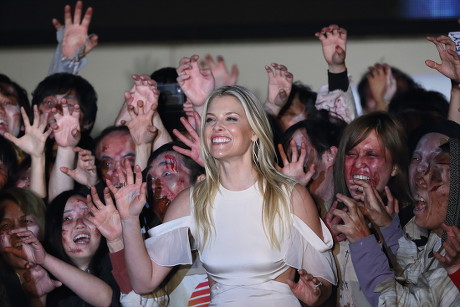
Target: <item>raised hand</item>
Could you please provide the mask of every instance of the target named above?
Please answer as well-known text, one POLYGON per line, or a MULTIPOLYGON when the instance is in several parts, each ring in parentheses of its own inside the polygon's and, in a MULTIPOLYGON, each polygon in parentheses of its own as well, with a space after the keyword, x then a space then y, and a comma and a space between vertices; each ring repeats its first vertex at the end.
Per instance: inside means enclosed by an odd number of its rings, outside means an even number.
POLYGON ((369 72, 366 77, 369 83, 370 91, 373 97, 377 104, 377 110, 385 110, 389 102, 393 97, 396 92, 397 88, 397 84, 395 79, 392 74, 392 71, 390 66, 386 64, 380 64, 378 63, 373 66, 369 67, 369 72))
POLYGON ((197 62, 200 58, 196 55, 189 57, 185 57, 180 60, 177 70, 178 76, 177 80, 184 93, 193 105, 196 111, 201 115, 202 108, 207 98, 215 88, 215 81, 211 71, 206 69, 200 70, 197 62))
POLYGON ((34 157, 40 157, 44 153, 44 149, 46 141, 52 130, 49 129, 45 131, 46 125, 47 127, 46 117, 44 118, 40 116, 37 105, 34 105, 33 109, 34 111, 34 120, 32 125, 31 125, 28 117, 23 107, 21 107, 21 112, 25 129, 25 134, 21 138, 17 138, 11 134, 7 132, 3 135, 8 139, 25 152, 34 157))
POLYGON ((393 197, 391 192, 387 185, 385 187, 385 191, 387 198, 387 205, 385 206, 381 197, 376 189, 369 182, 362 180, 351 180, 352 186, 350 186, 350 189, 357 189, 363 192, 359 197, 363 205, 360 206, 361 212, 369 218, 374 222, 376 226, 381 227, 385 227, 390 225, 392 221, 392 217, 394 214, 399 212, 399 205, 398 200, 393 197))
POLYGON ((78 157, 77 164, 76 168, 72 170, 66 167, 60 167, 60 170, 65 174, 69 176, 74 180, 79 183, 86 186, 94 186, 98 182, 98 178, 95 163, 95 156, 88 150, 83 149, 77 146, 73 151, 78 153, 78 157))
POLYGON ((443 244, 442 248, 447 252, 443 257, 439 252, 434 252, 434 257, 439 260, 446 270, 448 274, 452 274, 456 272, 456 271, 460 269, 460 229, 455 226, 448 226, 443 223, 442 228, 447 234, 447 240, 443 244))
POLYGON ((427 40, 431 41, 436 47, 438 51, 441 60, 440 64, 435 62, 431 60, 426 60, 425 64, 429 67, 436 70, 450 79, 458 83, 460 82, 460 56, 456 52, 455 43, 447 36, 442 35, 437 37, 427 37, 427 40))
POLYGON ((135 167, 135 177, 134 177, 130 162, 126 160, 124 167, 126 174, 126 179, 121 166, 117 170, 121 187, 118 189, 112 184, 110 180, 106 181, 107 185, 115 199, 119 214, 122 220, 133 218, 138 218, 146 202, 146 183, 142 181, 142 173, 140 168, 137 164, 135 167))
POLYGON ((54 133, 54 137, 57 144, 61 147, 76 147, 80 140, 81 135, 80 132, 80 109, 78 104, 74 106, 73 112, 70 111, 66 102, 65 104, 65 99, 63 99, 62 108, 63 114, 61 115, 54 107, 52 110, 56 123, 52 124, 52 128, 54 133))
POLYGON ((42 265, 44 262, 47 254, 41 243, 39 241, 35 236, 33 232, 24 228, 18 228, 10 231, 10 235, 15 235, 21 240, 22 244, 22 248, 20 249, 13 247, 4 246, 4 252, 8 252, 13 254, 28 261, 29 262, 27 266, 30 268, 35 264, 42 265))
POLYGON ((129 92, 125 92, 125 102, 126 106, 132 106, 136 108, 138 101, 142 101, 146 110, 150 110, 151 109, 156 110, 158 106, 158 100, 160 92, 157 88, 157 83, 153 80, 147 75, 139 75, 133 74, 132 79, 134 80, 134 84, 132 88, 129 92))
POLYGON ((293 80, 293 76, 288 70, 286 66, 275 63, 272 63, 271 66, 264 66, 268 76, 268 92, 267 99, 264 105, 265 110, 274 116, 278 115, 278 114, 281 109, 286 103, 291 91, 292 87, 293 80))
MULTIPOLYGON (((204 167, 204 163, 201 156, 200 143, 200 138, 196 130, 192 126, 185 118, 181 117, 181 122, 188 132, 190 137, 187 137, 180 132, 176 129, 173 130, 174 135, 181 141, 191 149, 185 149, 178 146, 173 146, 173 149, 178 152, 193 159, 195 162, 204 167)), ((194 121, 199 123, 201 119, 198 113, 194 111, 194 121)))
POLYGON ((364 216, 361 212, 356 201, 346 196, 339 193, 336 196, 338 200, 347 206, 348 210, 347 212, 341 210, 335 209, 332 214, 339 217, 343 220, 344 224, 342 225, 333 225, 332 229, 336 230, 344 234, 351 243, 355 242, 364 238, 370 235, 370 231, 368 227, 364 216))
POLYGON ((121 123, 129 128, 130 133, 132 138, 136 145, 147 144, 153 142, 158 133, 157 129, 152 123, 155 112, 157 105, 152 104, 150 109, 145 110, 143 101, 139 100, 137 103, 137 113, 136 108, 132 105, 128 105, 128 110, 131 120, 127 122, 123 120, 121 123))
POLYGON ((343 222, 341 218, 339 216, 335 215, 334 216, 334 211, 337 210, 341 210, 345 212, 345 214, 348 210, 346 206, 341 209, 337 209, 338 203, 338 201, 334 201, 328 211, 324 220, 325 223, 327 227, 331 233, 335 242, 338 242, 345 241, 347 238, 342 232, 336 229, 336 226, 341 224, 343 222))
POLYGON ((106 187, 104 190, 104 196, 105 206, 100 199, 94 186, 91 189, 91 196, 87 194, 87 203, 91 211, 91 215, 88 215, 86 218, 95 225, 100 232, 106 239, 109 245, 118 242, 122 241, 122 228, 120 216, 118 211, 115 207, 111 196, 108 188, 106 187))
POLYGON ((323 55, 328 65, 328 68, 331 73, 338 73, 346 71, 345 60, 346 54, 347 32, 344 28, 341 28, 337 25, 333 24, 331 26, 325 27, 319 32, 315 33, 315 36, 319 38, 321 42, 322 46, 323 55))
POLYGON ((26 271, 23 275, 23 281, 22 286, 26 292, 33 296, 37 297, 41 297, 51 292, 56 288, 61 286, 62 284, 60 281, 51 279, 48 273, 44 268, 39 265, 34 265, 26 271))
POLYGON ((321 287, 322 283, 315 277, 302 269, 298 271, 300 277, 298 282, 296 283, 290 280, 287 280, 288 285, 290 286, 291 290, 298 299, 305 303, 309 305, 314 305, 318 301, 322 294, 321 287))
MULTIPOLYGON (((66 5, 64 9, 64 17, 65 23, 62 45, 62 55, 67 58, 72 58, 76 56, 80 58, 84 56, 97 46, 98 38, 95 34, 88 36, 88 30, 91 20, 93 12, 92 8, 90 7, 86 10, 85 15, 81 21, 81 14, 83 5, 81 0, 76 3, 73 21, 71 14, 71 9, 70 5, 66 5)), ((62 25, 56 18, 51 21, 57 30, 61 29, 62 25)))
POLYGON ((215 89, 219 88, 223 86, 231 86, 236 85, 238 79, 239 73, 238 68, 236 64, 232 66, 230 73, 228 70, 224 58, 220 55, 216 57, 216 62, 211 55, 207 54, 205 57, 205 60, 199 61, 202 69, 210 69, 215 80, 215 89))
POLYGON ((302 185, 307 186, 310 181, 316 170, 315 164, 313 162, 313 156, 312 149, 307 159, 306 154, 306 144, 302 142, 299 156, 297 146, 294 140, 291 140, 290 144, 291 150, 291 156, 289 160, 284 149, 282 145, 278 143, 278 147, 283 164, 283 167, 276 166, 278 170, 285 175, 290 177, 294 179, 302 185), (305 165, 311 164, 307 172, 305 172, 305 165), (306 159, 308 161, 305 163, 306 159))

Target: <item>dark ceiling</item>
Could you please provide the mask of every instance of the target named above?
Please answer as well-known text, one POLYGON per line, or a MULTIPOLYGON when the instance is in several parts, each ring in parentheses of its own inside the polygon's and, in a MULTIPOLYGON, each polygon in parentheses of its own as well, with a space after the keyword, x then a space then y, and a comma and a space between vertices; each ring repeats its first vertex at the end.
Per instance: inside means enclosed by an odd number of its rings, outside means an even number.
MULTIPOLYGON (((94 10, 93 20, 90 27, 90 33, 98 33, 100 42, 114 43, 143 42, 208 41, 287 39, 300 39, 313 38, 313 34, 323 26, 333 23, 340 24, 356 37, 369 36, 397 36, 437 34, 456 30, 460 28, 456 19, 430 20, 413 19, 409 20, 403 18, 400 13, 401 9, 400 0, 375 1, 363 0, 284 0, 280 1, 270 0, 193 1, 179 0, 153 1, 129 0, 92 0, 84 2, 84 9, 91 5, 94 10)), ((73 7, 76 1, 27 0, 0 0, 0 46, 25 46, 55 44, 55 32, 50 20, 55 17, 62 22, 64 5, 70 3, 73 7)))

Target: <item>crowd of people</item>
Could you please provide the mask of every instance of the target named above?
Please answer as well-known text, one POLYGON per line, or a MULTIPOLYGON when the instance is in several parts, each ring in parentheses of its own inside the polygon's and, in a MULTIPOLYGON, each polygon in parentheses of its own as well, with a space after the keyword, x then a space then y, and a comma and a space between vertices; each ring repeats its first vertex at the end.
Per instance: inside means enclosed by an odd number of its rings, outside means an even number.
POLYGON ((327 67, 328 83, 317 92, 295 79, 286 66, 276 63, 267 64, 267 99, 263 103, 248 89, 238 84, 238 66, 227 69, 224 58, 207 55, 202 61, 197 55, 181 58, 177 68, 163 67, 148 75, 132 75, 133 87, 124 94, 124 102, 114 122, 93 139, 91 133, 98 110, 96 89, 77 73, 85 66, 87 54, 98 45, 97 35, 87 35, 93 12, 78 0, 73 13, 70 5, 64 8, 64 25, 53 19, 58 35, 58 45, 48 76, 38 83, 29 102, 28 93, 15 81, 0 73, 0 306, 6 306, 402 306, 460 306, 460 57, 455 50, 455 43, 445 36, 428 37, 438 50, 441 64, 429 59, 425 64, 452 81, 450 101, 438 92, 425 90, 400 69, 381 63, 371 66, 358 85, 362 114, 358 114, 346 65, 347 31, 335 24, 316 32, 327 67))

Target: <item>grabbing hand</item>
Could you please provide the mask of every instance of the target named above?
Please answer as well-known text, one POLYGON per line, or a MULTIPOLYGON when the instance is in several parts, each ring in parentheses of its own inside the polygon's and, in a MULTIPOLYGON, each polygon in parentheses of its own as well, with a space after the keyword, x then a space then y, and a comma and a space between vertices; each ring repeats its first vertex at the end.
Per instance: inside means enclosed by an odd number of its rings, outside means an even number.
POLYGON ((130 132, 131 136, 133 140, 136 145, 149 144, 153 143, 154 140, 158 133, 157 129, 153 124, 153 118, 157 105, 152 105, 150 109, 145 110, 143 101, 139 100, 137 103, 137 114, 136 109, 131 103, 128 107, 128 110, 131 120, 127 122, 122 120, 121 124, 127 126, 130 132))
POLYGON ((291 150, 291 159, 289 160, 283 147, 280 143, 278 146, 279 151, 283 164, 283 168, 276 165, 277 170, 285 175, 294 179, 303 186, 307 186, 310 181, 316 170, 316 166, 313 162, 313 148, 310 152, 308 158, 306 156, 306 144, 302 142, 299 156, 297 146, 294 140, 291 140, 290 144, 291 150), (307 172, 305 172, 305 166, 310 165, 310 166, 307 172))
POLYGON ((447 233, 447 240, 443 244, 443 248, 446 252, 445 256, 443 256, 438 252, 434 252, 434 257, 439 260, 446 270, 448 274, 452 274, 456 272, 456 271, 460 269, 460 230, 455 226, 447 226, 444 222, 441 226, 443 230, 447 233))
POLYGON ((346 71, 345 60, 346 54, 347 32, 344 28, 341 28, 337 25, 333 24, 328 27, 324 27, 320 32, 315 33, 315 36, 319 38, 321 42, 323 54, 324 58, 328 65, 329 72, 334 73, 340 73, 346 71))
POLYGON ((387 198, 387 205, 385 206, 381 197, 376 189, 369 182, 362 180, 353 180, 355 179, 350 180, 351 185, 350 188, 352 189, 356 189, 363 192, 359 196, 359 200, 364 204, 359 206, 362 213, 375 223, 376 226, 381 227, 386 227, 390 225, 392 221, 392 217, 394 214, 399 212, 399 205, 398 200, 394 198, 388 186, 385 186, 385 191, 387 198))
POLYGON ((54 135, 55 140, 58 146, 63 147, 69 147, 73 148, 79 143, 81 135, 80 132, 80 109, 78 104, 74 106, 73 112, 70 111, 65 99, 62 99, 62 109, 63 113, 62 115, 58 112, 56 108, 52 108, 56 122, 50 127, 53 129, 54 135))
POLYGON ((436 47, 438 51, 441 60, 441 64, 435 62, 431 60, 426 60, 425 63, 429 68, 435 69, 439 72, 457 83, 460 83, 460 56, 456 52, 455 42, 454 42, 447 36, 442 35, 437 37, 427 37, 427 40, 431 41, 436 47))
POLYGON ((95 225, 99 231, 106 239, 108 244, 113 244, 113 243, 122 241, 122 228, 120 216, 118 211, 115 207, 111 196, 108 188, 106 187, 104 190, 104 194, 105 206, 100 199, 94 186, 91 189, 91 196, 87 194, 87 203, 92 213, 85 218, 95 225))
MULTIPOLYGON (((178 152, 193 159, 197 163, 202 166, 204 166, 203 160, 201 156, 200 143, 200 138, 196 130, 192 126, 185 118, 181 117, 181 122, 186 129, 189 134, 189 138, 176 129, 173 130, 174 135, 181 141, 191 149, 185 149, 178 146, 173 146, 173 149, 178 152)), ((193 114, 195 122, 200 123, 201 118, 196 111, 193 114)))
POLYGON ((115 199, 120 217, 121 219, 138 218, 146 202, 146 183, 142 181, 142 173, 140 168, 137 164, 135 167, 135 178, 132 170, 130 161, 126 161, 124 167, 126 174, 126 179, 121 166, 117 170, 121 187, 118 189, 114 186, 110 180, 106 181, 107 185, 115 199))
POLYGON ((72 170, 66 167, 60 167, 60 170, 65 174, 69 176, 74 180, 79 183, 86 186, 94 186, 98 182, 98 178, 96 170, 95 162, 95 158, 92 154, 91 151, 83 149, 77 146, 73 151, 78 153, 78 159, 76 169, 72 170))
POLYGON ((184 93, 193 105, 195 109, 198 113, 201 113, 201 109, 207 98, 215 88, 215 82, 214 77, 211 71, 206 69, 200 70, 197 62, 199 58, 196 54, 190 57, 185 57, 180 60, 177 70, 178 76, 177 80, 184 93))
POLYGON ((25 128, 25 134, 21 138, 17 138, 11 134, 7 132, 5 132, 4 136, 13 143, 27 153, 33 157, 40 157, 44 153, 44 149, 46 141, 52 130, 49 129, 45 131, 47 124, 46 119, 40 116, 37 105, 34 105, 33 109, 34 111, 34 120, 32 125, 31 125, 28 117, 23 107, 21 107, 21 112, 25 128))
MULTIPOLYGON (((81 14, 83 5, 82 1, 77 1, 75 8, 74 16, 72 21, 70 5, 66 5, 64 11, 64 18, 65 22, 64 33, 62 43, 62 53, 65 58, 72 58, 76 56, 81 58, 90 52, 94 48, 97 46, 98 38, 95 34, 88 36, 88 30, 91 20, 93 12, 92 8, 90 6, 86 11, 82 21, 81 18, 81 14)), ((57 19, 53 19, 52 22, 57 31, 63 26, 57 19)))
POLYGON ((322 292, 321 288, 322 282, 312 275, 306 272, 306 271, 302 269, 297 271, 300 276, 299 281, 296 283, 290 280, 287 280, 288 285, 290 286, 291 290, 298 299, 305 303, 309 305, 314 305, 318 301, 321 296, 322 292))
POLYGON ((23 281, 22 286, 27 293, 35 297, 41 297, 51 292, 56 288, 61 286, 62 284, 60 281, 51 279, 48 273, 44 268, 39 265, 34 265, 26 271, 23 275, 23 281))
POLYGON ((397 88, 397 84, 395 78, 393 77, 391 67, 387 64, 380 64, 378 63, 373 66, 369 67, 369 72, 366 77, 369 83, 369 88, 372 95, 377 104, 377 110, 385 110, 389 102, 393 97, 396 92, 397 88))
POLYGON ((134 74, 131 78, 135 81, 133 86, 129 92, 125 92, 125 103, 126 107, 132 106, 136 108, 138 101, 142 101, 145 109, 148 110, 152 109, 152 110, 156 111, 158 107, 158 100, 160 92, 157 88, 157 83, 153 80, 147 75, 138 75, 134 74))
POLYGON ((286 103, 290 94, 292 87, 293 79, 293 75, 288 70, 286 66, 275 63, 271 63, 272 68, 269 66, 264 66, 268 76, 268 90, 267 99, 264 105, 265 110, 276 117, 282 108, 286 103))
POLYGON ((344 224, 342 225, 333 225, 332 229, 336 230, 344 234, 351 243, 355 242, 364 238, 371 234, 364 216, 359 208, 357 203, 352 199, 339 193, 336 196, 338 200, 347 206, 348 212, 336 209, 331 213, 334 215, 339 217, 343 220, 344 224))
POLYGON ((238 68, 236 64, 232 66, 230 73, 228 70, 224 59, 221 55, 217 56, 216 62, 211 55, 207 54, 205 57, 205 60, 200 61, 201 69, 210 69, 215 80, 215 89, 219 88, 223 86, 231 86, 236 85, 239 74, 238 68))

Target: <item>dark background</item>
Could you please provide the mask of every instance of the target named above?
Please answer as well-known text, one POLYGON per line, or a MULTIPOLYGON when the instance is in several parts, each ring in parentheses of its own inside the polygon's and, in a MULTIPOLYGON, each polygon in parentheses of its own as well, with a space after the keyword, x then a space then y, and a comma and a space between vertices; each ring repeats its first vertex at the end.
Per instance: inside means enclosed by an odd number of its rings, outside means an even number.
MULTIPOLYGON (((90 27, 90 33, 98 33, 100 42, 108 43, 133 42, 215 41, 246 40, 297 39, 305 40, 325 25, 336 23, 353 33, 353 37, 378 36, 389 36, 434 35, 460 29, 456 16, 460 17, 460 0, 385 0, 381 1, 363 0, 279 0, 235 0, 225 1, 147 0, 84 0, 84 11, 89 5, 94 8, 93 20, 90 27)), ((64 4, 71 4, 73 8, 76 1, 42 0, 0 0, 0 46, 26 46, 55 44, 55 34, 51 19, 54 17, 63 22, 64 4)))

